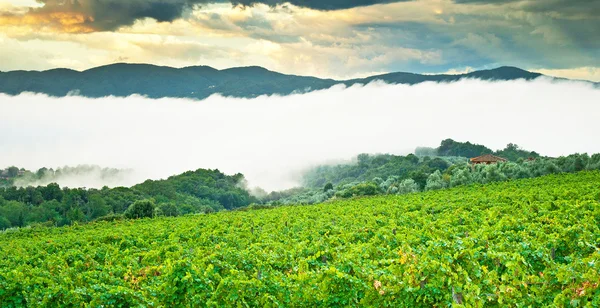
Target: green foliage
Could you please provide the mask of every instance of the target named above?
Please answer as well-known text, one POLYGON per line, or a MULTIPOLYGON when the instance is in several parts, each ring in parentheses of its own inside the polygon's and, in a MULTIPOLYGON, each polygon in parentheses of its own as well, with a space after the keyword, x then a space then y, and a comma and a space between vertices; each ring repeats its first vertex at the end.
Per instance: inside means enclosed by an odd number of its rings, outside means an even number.
POLYGON ((417 183, 412 179, 405 179, 398 185, 398 189, 397 193, 400 194, 405 194, 417 192, 419 191, 419 187, 417 183))
POLYGON ((454 187, 462 185, 467 185, 471 183, 472 183, 472 178, 471 173, 468 169, 462 168, 458 169, 455 169, 452 174, 450 181, 450 187, 454 187))
MULTIPOLYGON (((528 151, 521 149, 517 144, 509 143, 504 149, 495 152, 483 145, 473 144, 469 142, 458 142, 451 139, 447 139, 442 141, 440 145, 436 150, 436 155, 443 156, 455 156, 471 158, 486 154, 493 154, 504 158, 514 162, 518 161, 520 159, 525 159, 540 158, 539 154, 533 151, 528 151)), ((424 151, 420 148, 418 148, 420 152, 424 151)))
POLYGON ((319 166, 308 171, 303 178, 303 183, 306 188, 313 189, 317 189, 323 187, 328 183, 332 183, 332 186, 338 186, 360 182, 372 181, 376 178, 385 179, 395 176, 404 179, 413 178, 422 188, 428 175, 437 170, 444 171, 456 162, 466 162, 465 158, 457 158, 447 157, 441 158, 437 157, 433 158, 428 157, 420 158, 412 154, 405 156, 400 156, 388 154, 382 154, 374 155, 362 154, 357 157, 356 163, 352 164, 344 164, 329 166, 319 166))
POLYGON ((438 152, 436 148, 424 147, 417 147, 415 150, 415 155, 418 156, 432 156, 430 157, 438 156, 438 152))
POLYGON ((108 214, 108 215, 97 218, 96 221, 105 221, 109 222, 122 220, 125 218, 123 214, 108 214))
POLYGON ((20 169, 14 166, 10 166, 12 167, 7 168, 7 176, 11 178, 17 177, 19 170, 20 169))
POLYGON ((438 170, 437 170, 429 176, 427 180, 425 190, 435 190, 442 189, 446 187, 447 187, 447 183, 444 180, 440 171, 438 170))
POLYGON ((154 217, 155 205, 152 200, 138 200, 131 205, 124 214, 125 217, 130 219, 149 218, 154 217))
POLYGON ((0 216, 0 230, 3 230, 11 227, 12 224, 11 223, 6 217, 2 216, 0 216))
POLYGON ((470 158, 478 156, 485 154, 491 154, 494 152, 492 150, 482 145, 477 144, 473 144, 469 142, 458 142, 451 139, 444 139, 441 143, 437 150, 438 156, 458 156, 470 158))
POLYGON ((493 154, 502 157, 514 162, 520 159, 539 158, 540 156, 539 154, 533 151, 528 151, 521 149, 517 144, 509 143, 503 150, 497 151, 493 154))
POLYGON ((250 204, 254 200, 244 188, 244 179, 243 175, 239 174, 228 176, 217 170, 210 170, 198 169, 200 170, 186 172, 180 175, 170 177, 166 180, 162 180, 156 181, 148 180, 141 184, 134 186, 133 189, 141 192, 145 195, 160 201, 169 201, 188 196, 199 199, 216 201, 226 209, 232 209, 250 204))
POLYGON ((364 183, 360 183, 356 185, 351 185, 346 189, 340 191, 335 195, 344 198, 359 196, 372 196, 380 193, 379 187, 376 183, 372 182, 366 182, 364 183))
MULTIPOLYGON (((109 220, 123 213, 135 202, 140 200, 151 199, 155 200, 160 215, 173 216, 189 214, 214 212, 226 209, 232 209, 245 206, 255 201, 244 188, 244 177, 240 174, 229 176, 224 174, 217 170, 200 170, 192 171, 160 181, 147 181, 131 188, 119 187, 111 189, 105 187, 101 189, 62 188, 56 183, 35 187, 30 186, 18 188, 14 186, 0 189, 0 212, 10 223, 9 227, 22 227, 30 224, 48 222, 54 225, 67 225, 76 222, 86 222, 96 220, 107 215, 109 220)), ((61 173, 85 172, 88 167, 83 166, 73 168, 65 167, 55 171, 61 173)), ((117 172, 116 169, 101 169, 106 173, 117 172)), ((324 201, 333 194, 330 193, 320 201, 324 201)), ((40 170, 46 174, 54 171, 50 170, 40 170)), ((98 169, 90 166, 91 170, 98 169)))
POLYGON ((377 307, 446 307, 463 305, 469 307, 520 307, 569 306, 592 307, 600 305, 600 255, 598 251, 600 228, 599 171, 556 175, 483 185, 479 184, 399 196, 394 195, 338 200, 322 205, 224 212, 214 214, 147 220, 102 222, 59 228, 27 228, 0 233, 0 302, 4 306, 111 306, 194 307, 198 306, 301 307, 346 306, 377 307))
POLYGON ((179 211, 176 205, 172 203, 164 203, 159 206, 160 211, 161 209, 161 214, 165 216, 179 216, 179 211))

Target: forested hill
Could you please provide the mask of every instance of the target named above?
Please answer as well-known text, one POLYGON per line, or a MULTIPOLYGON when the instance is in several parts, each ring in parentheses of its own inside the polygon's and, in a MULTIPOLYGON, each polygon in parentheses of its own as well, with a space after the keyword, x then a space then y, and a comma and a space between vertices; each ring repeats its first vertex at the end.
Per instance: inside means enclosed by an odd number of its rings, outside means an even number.
POLYGON ((484 80, 499 80, 534 79, 541 75, 512 67, 500 67, 495 69, 477 71, 465 74, 451 75, 425 75, 400 72, 342 81, 338 80, 282 74, 259 67, 242 67, 219 70, 206 66, 197 66, 181 68, 164 67, 145 64, 125 64, 121 63, 93 68, 82 72, 66 69, 56 69, 44 71, 22 71, 0 72, 0 93, 15 95, 24 92, 43 93, 58 97, 74 94, 91 97, 117 96, 121 97, 138 94, 153 98, 170 97, 180 97, 202 99, 218 92, 226 96, 243 97, 248 98, 264 95, 279 94, 284 95, 312 90, 325 89, 339 83, 349 85, 359 83, 364 84, 376 80, 380 80, 395 84, 415 84, 427 81, 450 82, 466 78, 476 78, 484 80))
POLYGON ((211 212, 242 207, 256 201, 243 187, 245 183, 243 175, 239 174, 228 176, 217 170, 198 169, 157 181, 149 180, 129 188, 124 187, 93 189, 61 187, 57 184, 34 187, 0 187, 0 230, 12 227, 21 227, 37 223, 60 226, 80 222, 86 222, 99 219, 111 220, 120 219, 124 216, 133 218, 140 216, 136 208, 146 206, 150 208, 150 216, 158 215, 175 216, 186 214, 211 212))
POLYGON ((412 178, 422 189, 426 186, 427 177, 437 170, 443 173, 453 165, 466 163, 469 159, 480 155, 489 154, 497 155, 515 163, 519 161, 542 158, 537 152, 521 149, 518 145, 511 143, 501 150, 494 151, 484 145, 474 144, 470 142, 461 142, 450 139, 446 139, 441 142, 439 147, 435 148, 420 147, 415 150, 416 155, 410 154, 406 156, 387 154, 361 154, 356 157, 356 162, 350 164, 328 165, 318 166, 307 171, 303 179, 305 187, 314 188, 323 187, 327 182, 336 185, 370 181, 375 178, 386 179, 395 178, 394 181, 412 178))

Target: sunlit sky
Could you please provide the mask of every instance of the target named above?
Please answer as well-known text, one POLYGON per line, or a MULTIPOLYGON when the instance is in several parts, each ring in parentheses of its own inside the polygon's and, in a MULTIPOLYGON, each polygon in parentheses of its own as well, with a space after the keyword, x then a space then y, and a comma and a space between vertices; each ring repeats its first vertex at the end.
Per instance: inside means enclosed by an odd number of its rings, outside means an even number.
POLYGON ((421 73, 456 73, 505 65, 510 65, 555 76, 600 81, 600 0, 423 0, 405 1, 383 0, 292 0, 288 2, 273 0, 0 0, 0 70, 41 70, 63 67, 79 70, 119 62, 146 63, 179 67, 195 65, 208 65, 217 68, 257 65, 285 73, 345 79, 395 71, 407 71, 421 73))

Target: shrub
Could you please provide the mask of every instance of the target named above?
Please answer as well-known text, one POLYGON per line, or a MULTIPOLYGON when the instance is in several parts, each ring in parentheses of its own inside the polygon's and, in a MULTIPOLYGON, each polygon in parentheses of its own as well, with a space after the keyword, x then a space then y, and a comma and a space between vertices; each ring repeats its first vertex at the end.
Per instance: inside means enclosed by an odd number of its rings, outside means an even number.
POLYGON ((155 205, 152 200, 140 200, 135 202, 131 205, 129 207, 124 214, 126 218, 133 219, 146 218, 146 217, 150 218, 154 217, 154 211, 155 205))
POLYGON ((121 214, 116 214, 112 213, 98 218, 94 221, 109 221, 107 222, 122 220, 124 219, 124 216, 121 214))

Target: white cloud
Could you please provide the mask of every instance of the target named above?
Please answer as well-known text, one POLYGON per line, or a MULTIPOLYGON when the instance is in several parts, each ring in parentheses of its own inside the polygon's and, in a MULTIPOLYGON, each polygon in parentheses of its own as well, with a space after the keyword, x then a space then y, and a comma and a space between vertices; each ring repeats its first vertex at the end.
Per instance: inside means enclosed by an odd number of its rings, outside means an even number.
POLYGON ((598 82, 600 82, 600 67, 579 67, 581 68, 563 69, 544 69, 532 70, 549 76, 560 77, 578 80, 588 80, 598 82))
POLYGON ((169 98, 154 100, 141 97, 91 99, 79 97, 54 98, 33 94, 14 96, 0 95, 1 132, 0 163, 33 169, 68 165, 93 164, 105 167, 134 169, 134 175, 121 184, 131 185, 149 178, 162 178, 195 168, 216 168, 228 173, 243 172, 251 184, 270 189, 287 188, 296 184, 298 172, 310 166, 328 161, 348 159, 360 153, 408 153, 418 146, 436 146, 444 138, 481 143, 497 149, 512 141, 527 149, 554 156, 579 152, 600 153, 600 144, 595 142, 600 126, 597 116, 600 112, 600 91, 586 83, 574 82, 555 82, 539 79, 534 81, 487 82, 468 80, 447 84, 425 83, 412 86, 376 83, 348 88, 339 87, 300 95, 264 97, 253 99, 239 99, 214 96, 202 101, 169 98))

